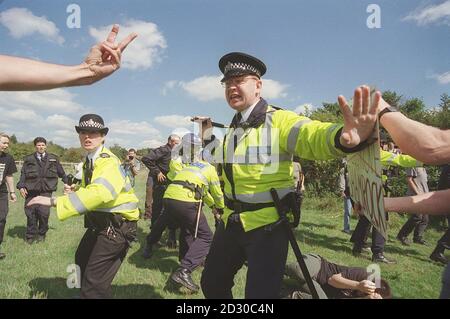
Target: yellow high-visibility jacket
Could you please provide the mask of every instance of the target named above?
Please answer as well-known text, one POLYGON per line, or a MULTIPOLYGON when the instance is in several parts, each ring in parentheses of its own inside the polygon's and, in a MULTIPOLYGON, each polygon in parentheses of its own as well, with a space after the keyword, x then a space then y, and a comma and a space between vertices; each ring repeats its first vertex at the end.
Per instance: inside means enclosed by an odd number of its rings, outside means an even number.
POLYGON ((91 183, 86 186, 84 180, 84 171, 81 186, 77 191, 70 194, 58 197, 57 202, 57 215, 60 220, 64 220, 70 217, 84 214, 88 212, 106 212, 120 214, 126 219, 131 221, 139 219, 138 200, 131 185, 129 178, 124 171, 118 158, 109 150, 103 147, 99 156, 94 160, 91 183))
MULTIPOLYGON (((271 187, 276 189, 280 199, 290 192, 294 191, 293 167, 292 160, 294 155, 311 160, 324 160, 342 157, 354 150, 346 150, 339 142, 340 133, 343 125, 310 120, 291 111, 279 110, 268 105, 261 99, 250 116, 248 122, 254 124, 246 127, 241 124, 234 125, 235 117, 225 137, 223 145, 218 150, 223 158, 224 193, 227 199, 253 204, 273 202, 270 192, 271 187)), ((242 212, 239 217, 246 232, 275 222, 279 219, 278 213, 274 207, 267 207, 258 210, 242 212)), ((223 218, 225 224, 232 210, 225 207, 223 218)))
MULTIPOLYGON (((215 167, 204 161, 198 161, 188 165, 176 174, 173 181, 182 181, 191 183, 197 185, 203 189, 203 200, 205 204, 212 208, 213 207, 223 209, 224 207, 224 199, 222 191, 220 187, 220 182, 215 167)), ((164 199, 173 199, 188 202, 199 202, 200 200, 194 198, 195 193, 179 184, 169 184, 169 185, 164 194, 164 199)))
POLYGON ((169 171, 167 175, 167 178, 170 180, 168 181, 173 181, 178 172, 180 172, 186 165, 186 164, 182 162, 182 160, 181 156, 177 156, 179 157, 172 158, 170 162, 169 163, 169 171))

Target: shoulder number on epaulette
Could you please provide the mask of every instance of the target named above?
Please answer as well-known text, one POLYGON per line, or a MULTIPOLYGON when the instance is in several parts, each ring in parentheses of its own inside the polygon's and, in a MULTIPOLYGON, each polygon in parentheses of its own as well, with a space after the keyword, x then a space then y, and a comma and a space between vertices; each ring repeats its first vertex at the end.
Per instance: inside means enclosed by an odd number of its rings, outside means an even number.
POLYGON ((109 154, 105 153, 102 153, 98 156, 101 158, 110 158, 111 156, 109 154))

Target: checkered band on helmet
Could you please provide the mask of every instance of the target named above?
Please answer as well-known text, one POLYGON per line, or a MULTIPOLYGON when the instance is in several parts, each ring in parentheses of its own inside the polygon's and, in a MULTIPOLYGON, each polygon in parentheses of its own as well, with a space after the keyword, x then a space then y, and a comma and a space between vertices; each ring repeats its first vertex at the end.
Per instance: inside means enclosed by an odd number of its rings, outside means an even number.
POLYGON ((92 128, 103 129, 104 127, 104 125, 100 123, 96 122, 92 119, 87 120, 89 121, 84 121, 79 123, 79 128, 92 128))
POLYGON ((254 73, 259 77, 261 77, 261 74, 259 70, 255 67, 251 65, 245 63, 239 62, 238 63, 228 62, 224 70, 224 74, 226 74, 231 71, 233 70, 248 71, 254 73))

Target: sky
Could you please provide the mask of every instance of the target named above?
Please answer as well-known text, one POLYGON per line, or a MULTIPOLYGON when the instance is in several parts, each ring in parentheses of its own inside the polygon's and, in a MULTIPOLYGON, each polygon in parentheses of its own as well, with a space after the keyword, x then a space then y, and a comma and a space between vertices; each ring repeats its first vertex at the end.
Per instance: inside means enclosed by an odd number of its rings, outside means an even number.
POLYGON ((101 114, 110 130, 106 145, 118 144, 127 148, 157 147, 165 142, 169 134, 196 131, 189 118, 196 115, 211 116, 214 121, 229 124, 234 112, 225 101, 218 64, 220 57, 232 51, 246 52, 264 61, 268 70, 263 79, 262 96, 271 104, 298 112, 319 107, 324 102, 336 102, 339 93, 350 99, 357 85, 366 84, 374 85, 381 90, 393 90, 405 97, 420 97, 428 107, 437 107, 441 93, 450 93, 450 1, 410 0, 383 1, 379 0, 321 0, 311 1, 289 0, 130 0, 126 1, 82 0, 42 0, 24 1, 0 0, 0 54, 17 56, 66 65, 81 64, 92 45, 105 39, 113 23, 120 24, 119 41, 131 32, 138 32, 138 38, 124 51, 121 69, 109 77, 90 86, 58 89, 35 92, 0 92, 0 130, 17 136, 20 141, 30 141, 39 135, 65 147, 80 146, 74 128, 83 113, 101 114))

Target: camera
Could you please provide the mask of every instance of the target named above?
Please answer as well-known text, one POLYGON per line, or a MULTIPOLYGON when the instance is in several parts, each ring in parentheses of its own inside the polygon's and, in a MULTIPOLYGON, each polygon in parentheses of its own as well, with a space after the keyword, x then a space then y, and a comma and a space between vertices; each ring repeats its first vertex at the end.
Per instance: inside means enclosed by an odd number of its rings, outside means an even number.
POLYGON ((134 159, 134 156, 130 156, 129 154, 128 158, 130 161, 134 159))

